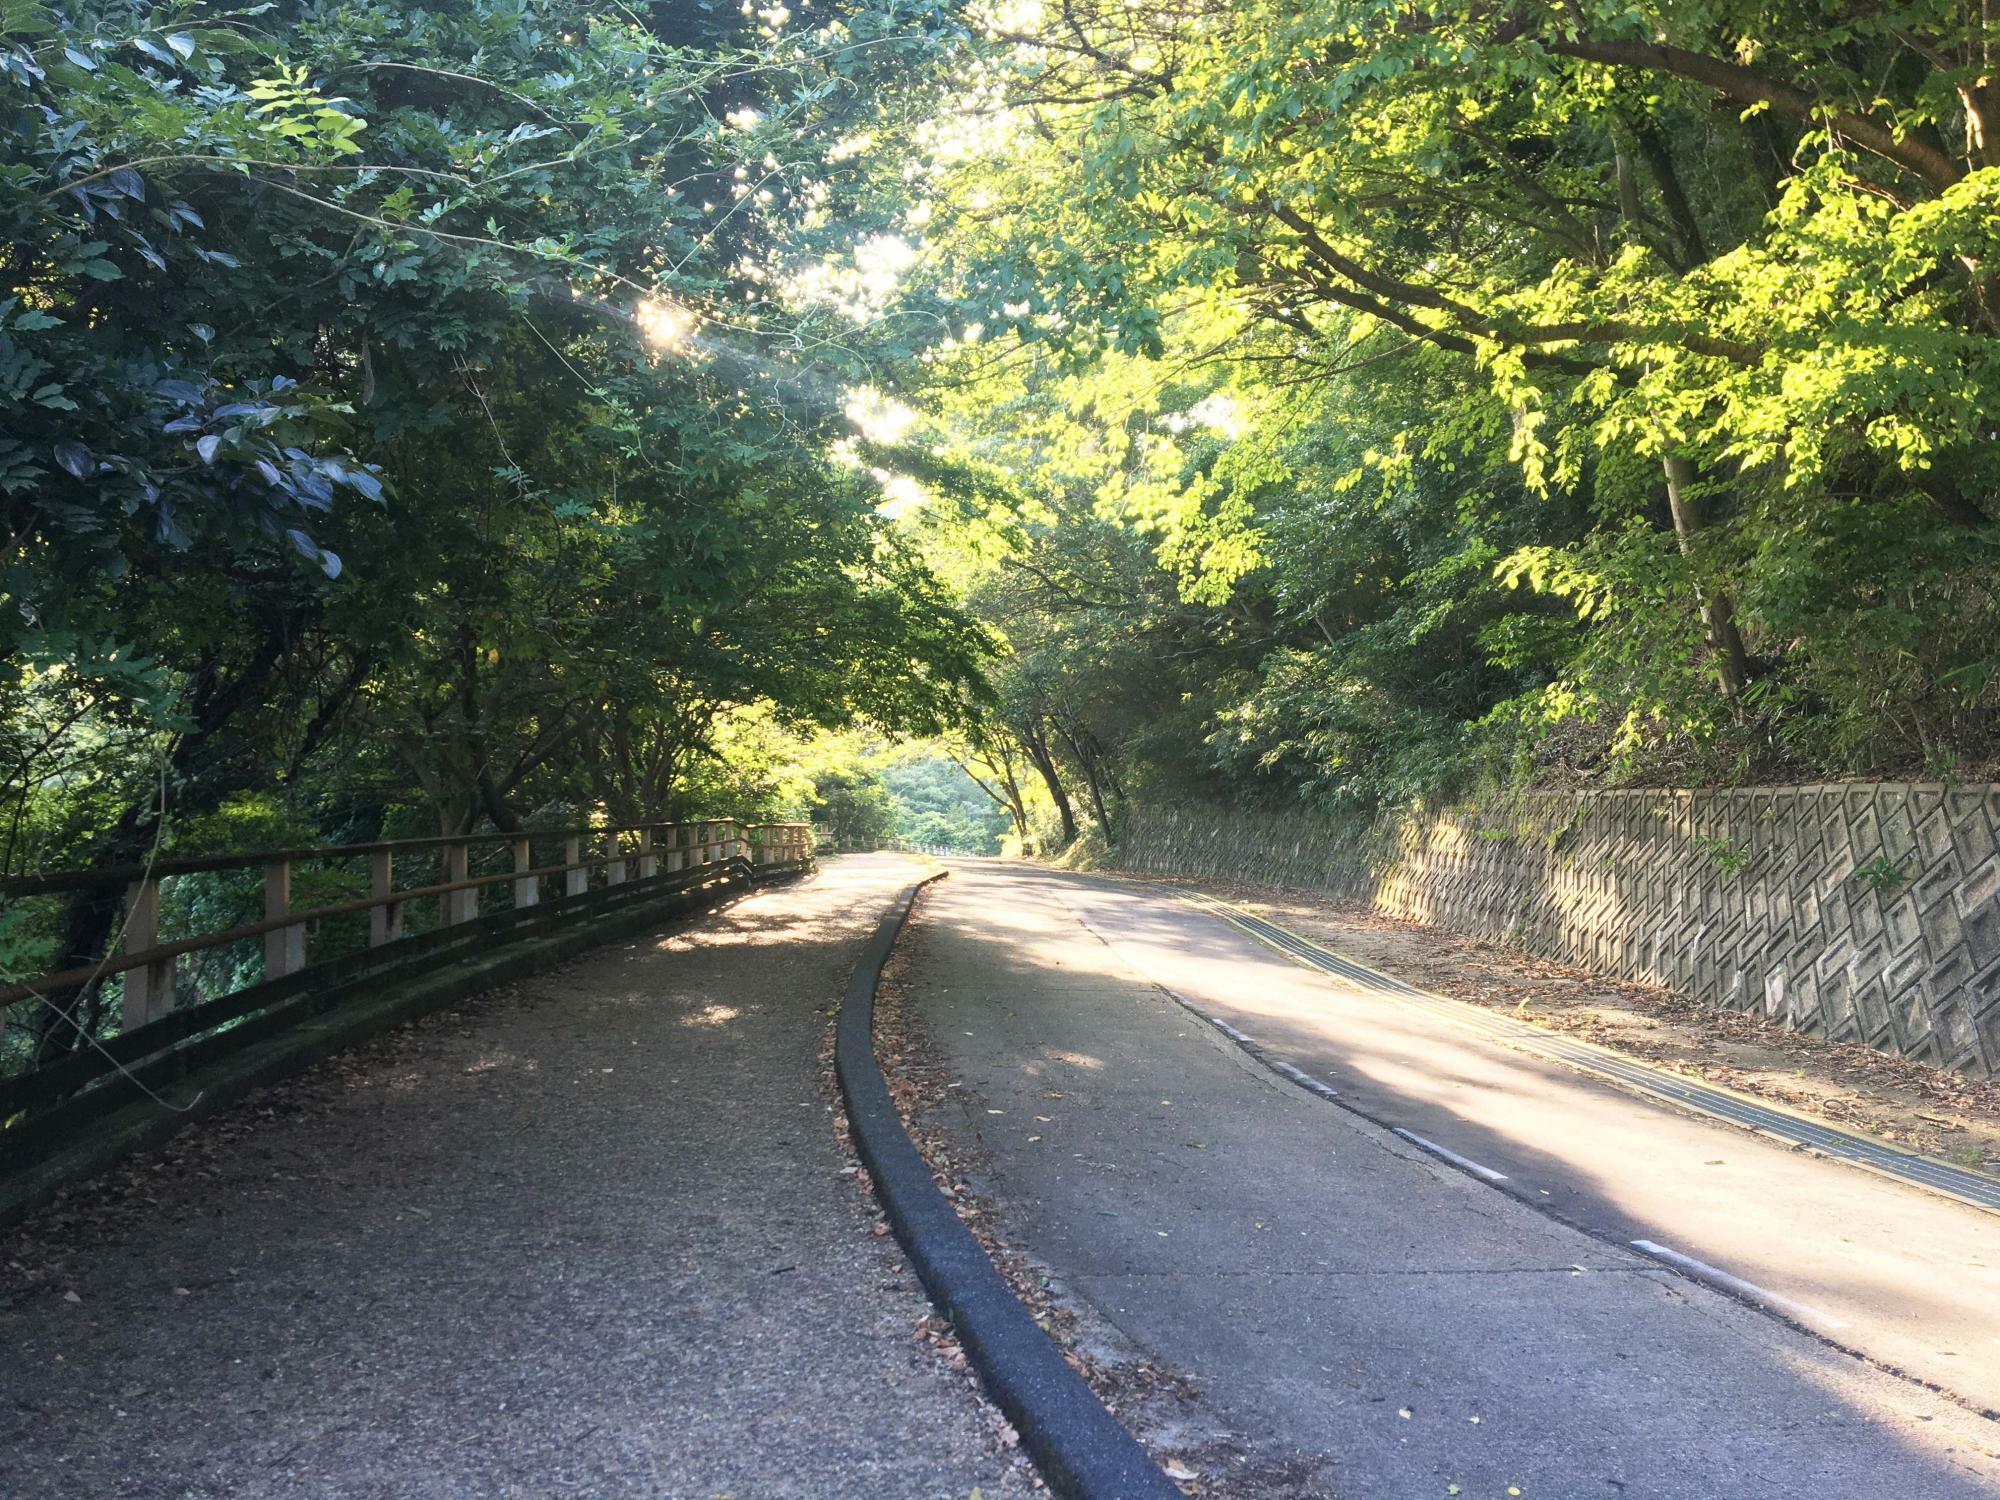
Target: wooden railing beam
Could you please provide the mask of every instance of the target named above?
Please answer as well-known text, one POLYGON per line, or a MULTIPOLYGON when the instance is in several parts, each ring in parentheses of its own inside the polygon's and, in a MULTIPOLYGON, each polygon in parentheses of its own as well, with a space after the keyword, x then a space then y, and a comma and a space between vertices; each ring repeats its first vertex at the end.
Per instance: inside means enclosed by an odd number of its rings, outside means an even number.
MULTIPOLYGON (((129 917, 118 955, 0 988, 0 1009, 49 991, 95 982, 110 975, 126 974, 125 1025, 144 1024, 131 1016, 155 1017, 172 1003, 176 957, 263 937, 267 978, 280 978, 306 967, 308 923, 367 912, 369 946, 381 946, 403 937, 403 914, 409 901, 440 898, 448 926, 473 920, 478 914, 480 889, 513 881, 518 905, 523 887, 560 875, 566 896, 581 895, 589 889, 589 869, 601 862, 625 866, 635 861, 617 842, 615 830, 605 854, 586 856, 583 834, 564 835, 564 863, 539 868, 524 864, 525 840, 515 834, 512 871, 475 877, 469 875, 469 838, 453 841, 417 840, 270 856, 264 859, 264 920, 161 943, 158 939, 158 880, 135 881, 126 898, 129 917), (291 904, 292 864, 301 858, 346 857, 357 848, 370 852, 370 896, 296 911, 291 904), (458 876, 430 886, 395 890, 395 848, 445 848, 445 874, 458 876)), ((810 856, 810 826, 803 824, 751 825, 731 819, 721 823, 642 826, 637 863, 663 858, 671 875, 740 857, 750 863, 803 864, 810 856), (667 835, 665 849, 648 837, 656 826, 667 835)), ((216 868, 241 869, 252 860, 244 855, 216 868)))

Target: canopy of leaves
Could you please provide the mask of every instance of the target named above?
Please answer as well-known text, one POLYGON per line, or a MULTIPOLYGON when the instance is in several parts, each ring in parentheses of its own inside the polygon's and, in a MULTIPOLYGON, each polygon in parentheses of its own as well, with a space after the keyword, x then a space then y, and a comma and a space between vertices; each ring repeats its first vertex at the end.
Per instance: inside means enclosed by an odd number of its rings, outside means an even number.
POLYGON ((923 206, 922 297, 953 328, 906 383, 932 419, 883 462, 926 483, 932 549, 1008 642, 997 723, 1049 786, 1055 835, 1116 814, 1126 789, 1359 804, 1448 794, 1497 777, 1606 782, 1982 774, 2000 743, 2000 448, 2000 282, 1994 278, 2000 154, 1993 29, 1966 7, 1784 8, 1712 5, 1119 2, 981 8, 969 41, 946 43, 959 106, 903 137, 897 171, 923 206))
POLYGON ((1608 782, 1977 773, 1993 764, 2000 697, 2000 360, 2000 111, 1987 24, 1963 7, 1824 8, 1185 0, 769 8, 483 0, 433 11, 390 0, 250 7, 4 0, 0 322, 0 660, 13 870, 123 856, 225 807, 263 806, 318 833, 668 812, 725 794, 806 813, 836 773, 799 744, 844 726, 932 738, 1025 848, 1065 842, 1137 797, 1281 795, 1329 806, 1442 795, 1493 777, 1608 782))
MULTIPOLYGON (((990 639, 881 511, 874 481, 834 456, 844 392, 898 352, 903 330, 812 292, 805 270, 844 263, 880 222, 879 189, 844 142, 883 115, 879 80, 925 43, 897 16, 744 16, 696 3, 631 8, 579 0, 475 0, 436 9, 383 0, 251 5, 3 0, 0 42, 0 753, 8 768, 0 860, 11 875, 125 860, 267 826, 292 842, 704 812, 808 812, 812 784, 772 770, 770 745, 853 724, 924 736, 952 728, 982 699, 990 639)), ((109 910, 81 901, 45 937, 68 952, 102 951, 109 910)))

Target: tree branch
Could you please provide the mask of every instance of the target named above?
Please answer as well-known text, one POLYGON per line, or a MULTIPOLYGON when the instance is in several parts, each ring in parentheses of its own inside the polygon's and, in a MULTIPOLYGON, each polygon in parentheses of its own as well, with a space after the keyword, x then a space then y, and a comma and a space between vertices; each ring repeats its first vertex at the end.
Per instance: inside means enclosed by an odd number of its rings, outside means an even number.
POLYGON ((1587 38, 1535 37, 1535 41, 1548 53, 1613 66, 1663 73, 1695 82, 1744 103, 1761 103, 1780 114, 1805 123, 1823 125, 1858 146, 1916 175, 1932 188, 1941 191, 1962 179, 1966 170, 1943 151, 1911 135, 1898 133, 1878 120, 1819 101, 1804 89, 1723 59, 1664 44, 1635 41, 1598 41, 1587 38))

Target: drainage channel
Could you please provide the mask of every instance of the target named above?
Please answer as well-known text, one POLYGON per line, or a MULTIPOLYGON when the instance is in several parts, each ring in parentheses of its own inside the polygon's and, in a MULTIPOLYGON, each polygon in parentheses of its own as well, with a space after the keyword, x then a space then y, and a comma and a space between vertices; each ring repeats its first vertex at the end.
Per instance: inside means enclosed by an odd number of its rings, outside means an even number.
POLYGON ((1709 1115, 1884 1174, 1991 1212, 2000 1213, 2000 1180, 1888 1148, 1872 1140, 1767 1107, 1737 1095, 1663 1071, 1483 1009, 1428 992, 1356 962, 1272 922, 1206 895, 1187 895, 1182 900, 1225 921, 1310 968, 1332 975, 1365 992, 1395 997, 1496 1042, 1550 1058, 1709 1115))

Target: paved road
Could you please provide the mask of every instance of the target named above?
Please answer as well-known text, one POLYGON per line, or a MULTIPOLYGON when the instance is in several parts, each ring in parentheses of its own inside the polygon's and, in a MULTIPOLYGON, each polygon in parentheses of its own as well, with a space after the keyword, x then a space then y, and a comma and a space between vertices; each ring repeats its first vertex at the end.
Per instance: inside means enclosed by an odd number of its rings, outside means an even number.
POLYGON ((1506 1495, 1832 1500, 1843 1496, 2000 1496, 2000 1425, 1661 1267, 1624 1243, 1645 1236, 1759 1278, 1851 1326, 1836 1332, 1886 1358, 1907 1347, 1959 1374, 1989 1368, 1992 1281, 2000 1223, 1864 1173, 1791 1153, 1409 1016, 1358 1007, 1332 983, 1164 895, 968 860, 927 901, 911 942, 911 985, 967 1088, 955 1130, 981 1135, 1002 1222, 1140 1346, 1192 1372, 1246 1433, 1324 1458, 1323 1475, 1345 1496, 1506 1495), (1496 1169, 1603 1235, 1587 1233, 1443 1163, 1386 1129, 1281 1080, 1161 993, 1161 981, 1380 1116, 1496 1169))
POLYGON ((0 1246, 0 1259, 57 1255, 65 1266, 53 1283, 0 1302, 0 1496, 375 1497, 605 1496, 943 1500, 1027 1494, 961 1377, 947 1375, 910 1337, 927 1307, 890 1241, 869 1239, 867 1217, 833 1145, 817 1056, 826 1018, 866 937, 913 865, 885 856, 837 861, 815 881, 754 896, 666 938, 620 947, 369 1048, 354 1065, 322 1069, 261 1101, 278 1119, 218 1126, 227 1144, 191 1155, 194 1170, 138 1175, 155 1201, 129 1203, 79 1231, 40 1230, 0 1246))

